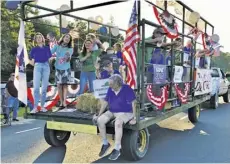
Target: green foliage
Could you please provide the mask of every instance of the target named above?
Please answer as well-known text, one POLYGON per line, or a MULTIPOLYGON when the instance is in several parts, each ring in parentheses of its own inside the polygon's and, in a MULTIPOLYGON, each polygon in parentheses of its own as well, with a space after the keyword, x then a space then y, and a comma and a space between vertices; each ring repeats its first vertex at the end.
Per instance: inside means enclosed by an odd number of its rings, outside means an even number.
POLYGON ((226 52, 228 53, 223 53, 223 51, 219 57, 217 57, 213 58, 213 63, 215 67, 219 67, 220 68, 225 72, 229 72, 230 70, 230 53, 226 52))
MULTIPOLYGON (((15 67, 15 56, 17 52, 18 43, 17 43, 20 24, 20 9, 15 10, 11 11, 5 8, 5 2, 1 0, 1 47, 2 54, 1 59, 1 71, 13 72, 15 67)), ((25 27, 26 33, 25 35, 28 36, 32 35, 34 32, 33 24, 31 23, 27 23, 25 27)), ((26 11, 26 15, 31 14, 37 14, 37 10, 33 10, 27 6, 26 11)), ((32 46, 32 44, 30 40, 26 41, 27 47, 29 50, 32 46)))
MULTIPOLYGON (((93 33, 96 34, 102 43, 105 42, 109 42, 110 44, 110 46, 112 46, 116 43, 123 43, 124 39, 125 38, 121 35, 119 35, 116 37, 111 38, 110 34, 102 35, 96 30, 90 29, 88 29, 88 22, 77 19, 75 19, 75 22, 69 22, 68 28, 72 29, 76 28, 79 34, 79 39, 77 40, 78 44, 82 46, 87 34, 89 33, 93 33)), ((109 23, 113 24, 113 19, 111 16, 110 20, 111 22, 109 23)))
POLYGON ((38 19, 35 21, 33 21, 35 31, 38 32, 42 33, 44 36, 45 38, 46 36, 49 32, 53 32, 57 35, 55 36, 58 36, 60 32, 58 31, 60 31, 58 25, 53 24, 50 20, 44 19, 38 19))

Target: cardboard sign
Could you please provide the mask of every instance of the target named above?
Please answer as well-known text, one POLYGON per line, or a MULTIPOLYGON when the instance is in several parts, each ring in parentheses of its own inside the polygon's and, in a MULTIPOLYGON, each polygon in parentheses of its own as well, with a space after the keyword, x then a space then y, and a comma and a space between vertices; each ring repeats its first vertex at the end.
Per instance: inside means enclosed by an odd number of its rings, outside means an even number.
POLYGON ((175 66, 174 77, 173 81, 175 82, 173 83, 181 83, 182 81, 183 71, 183 67, 181 66, 175 66))
POLYGON ((195 96, 210 93, 212 92, 212 83, 211 70, 207 69, 196 69, 196 73, 195 88, 195 96))
POLYGON ((109 88, 109 79, 102 79, 98 80, 94 80, 93 82, 94 90, 94 96, 97 98, 102 99, 100 98, 105 98, 108 90, 109 88))

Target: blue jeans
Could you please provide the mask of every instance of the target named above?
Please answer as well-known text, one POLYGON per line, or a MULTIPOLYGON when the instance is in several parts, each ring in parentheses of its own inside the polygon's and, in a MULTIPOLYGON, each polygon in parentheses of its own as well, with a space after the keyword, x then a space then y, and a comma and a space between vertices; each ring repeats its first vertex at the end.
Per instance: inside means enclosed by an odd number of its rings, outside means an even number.
POLYGON ((9 96, 7 99, 7 103, 6 114, 8 118, 10 111, 9 107, 10 108, 14 109, 13 110, 13 119, 16 119, 17 117, 19 106, 19 101, 17 97, 15 97, 9 96))
POLYGON ((27 105, 30 109, 31 112, 33 109, 33 105, 30 100, 27 100, 27 105))
POLYGON ((34 96, 34 108, 37 108, 40 98, 40 83, 42 84, 41 97, 41 107, 44 107, 44 105, 46 101, 47 88, 49 83, 50 70, 49 63, 47 62, 45 63, 35 63, 33 74, 33 78, 34 96))
POLYGON ((96 80, 96 73, 94 72, 84 72, 82 71, 80 75, 80 89, 78 94, 83 94, 85 87, 87 83, 87 79, 89 83, 89 88, 90 92, 93 92, 94 91, 93 86, 93 81, 96 80))

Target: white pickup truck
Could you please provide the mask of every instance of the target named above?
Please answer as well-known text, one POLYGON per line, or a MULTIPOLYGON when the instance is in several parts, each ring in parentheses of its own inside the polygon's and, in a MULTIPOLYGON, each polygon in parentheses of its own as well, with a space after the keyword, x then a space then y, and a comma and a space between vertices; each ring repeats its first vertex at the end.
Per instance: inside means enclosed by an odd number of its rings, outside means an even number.
POLYGON ((221 69, 216 67, 212 67, 212 77, 213 87, 217 87, 214 89, 213 88, 212 96, 210 100, 210 103, 211 107, 215 109, 218 108, 219 99, 222 95, 224 102, 229 103, 230 101, 230 83, 228 79, 226 79, 230 77, 230 74, 224 74, 224 73, 221 69))

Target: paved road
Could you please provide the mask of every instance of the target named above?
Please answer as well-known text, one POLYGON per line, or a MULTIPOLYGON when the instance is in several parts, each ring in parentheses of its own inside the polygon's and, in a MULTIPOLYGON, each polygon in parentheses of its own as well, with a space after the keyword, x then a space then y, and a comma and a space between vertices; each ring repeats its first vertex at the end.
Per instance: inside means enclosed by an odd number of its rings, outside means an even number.
MULTIPOLYGON (((149 150, 145 158, 138 162, 143 163, 172 163, 187 162, 191 163, 216 162, 230 162, 230 104, 221 104, 217 110, 203 110, 201 114, 200 121, 196 126, 189 122, 185 113, 181 113, 150 128, 151 133, 149 150)), ((66 147, 56 148, 52 148, 44 141, 43 134, 44 121, 32 120, 22 120, 21 123, 14 124, 10 127, 2 127, 1 132, 2 147, 1 148, 1 158, 3 163, 33 163, 78 163, 82 162, 89 163, 93 162, 100 163, 112 162, 107 159, 107 157, 99 159, 97 155, 100 148, 100 138, 97 136, 81 134, 74 136, 72 135, 66 147)), ((128 162, 121 157, 117 162, 121 163, 128 162)))

